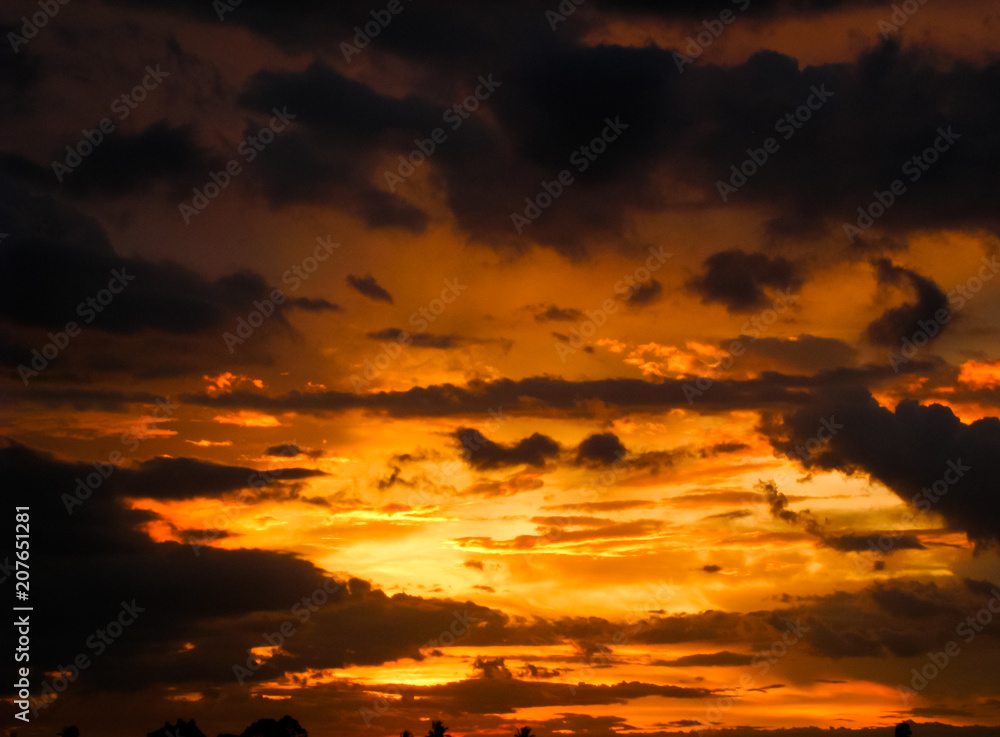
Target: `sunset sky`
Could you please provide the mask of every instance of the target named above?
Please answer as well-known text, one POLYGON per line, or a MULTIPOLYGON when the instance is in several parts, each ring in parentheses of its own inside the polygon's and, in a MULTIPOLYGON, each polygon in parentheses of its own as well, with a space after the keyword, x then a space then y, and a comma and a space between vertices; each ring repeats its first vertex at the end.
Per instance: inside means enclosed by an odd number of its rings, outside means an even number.
POLYGON ((1000 127, 1000 7, 985 0, 680 0, 393 0, 280 3, 276 0, 15 0, 0 9, 0 472, 4 606, 16 606, 14 506, 30 506, 31 722, 16 719, 13 648, 4 647, 1 727, 22 737, 51 737, 70 724, 84 737, 138 737, 183 717, 212 737, 289 713, 314 737, 389 737, 441 718, 456 737, 506 735, 527 724, 537 737, 696 734, 844 728, 875 736, 910 718, 916 737, 988 734, 1000 726, 1000 127))

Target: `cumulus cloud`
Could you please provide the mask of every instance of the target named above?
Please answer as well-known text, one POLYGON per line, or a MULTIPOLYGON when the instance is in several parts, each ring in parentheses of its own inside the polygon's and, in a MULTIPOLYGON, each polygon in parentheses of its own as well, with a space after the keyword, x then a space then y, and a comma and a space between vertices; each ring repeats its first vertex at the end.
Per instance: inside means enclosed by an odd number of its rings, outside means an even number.
POLYGON ((734 249, 716 253, 705 259, 703 266, 704 272, 688 281, 688 289, 701 296, 703 304, 716 303, 723 304, 729 312, 749 312, 770 306, 775 291, 796 291, 802 286, 803 278, 794 264, 782 257, 771 257, 758 253, 747 253, 741 250, 734 249))
POLYGON ((915 301, 891 308, 867 326, 865 334, 870 343, 881 346, 898 347, 904 338, 912 338, 925 324, 931 326, 932 330, 923 330, 931 340, 941 334, 950 320, 948 308, 949 302, 947 295, 931 280, 911 270, 895 265, 888 258, 874 261, 879 287, 900 287, 907 283, 915 293, 915 301))
POLYGON ((458 445, 464 452, 465 461, 472 467, 481 470, 485 470, 517 465, 544 466, 547 459, 555 457, 560 451, 558 443, 547 436, 537 433, 510 445, 505 446, 488 439, 475 429, 463 427, 457 430, 454 436, 458 445))
POLYGON ((807 469, 862 473, 886 486, 918 511, 940 513, 950 525, 967 533, 969 539, 981 544, 1000 541, 1000 516, 993 479, 1000 473, 1000 420, 991 416, 966 425, 949 408, 936 404, 925 406, 914 400, 902 400, 893 411, 883 406, 865 389, 845 389, 821 393, 805 406, 766 421, 761 427, 776 450, 801 462, 807 469), (815 435, 822 419, 833 416, 845 427, 811 455, 797 451, 815 435))
POLYGON ((577 448, 576 463, 582 465, 609 465, 624 458, 628 452, 625 446, 615 434, 611 433, 592 434, 582 441, 577 448))

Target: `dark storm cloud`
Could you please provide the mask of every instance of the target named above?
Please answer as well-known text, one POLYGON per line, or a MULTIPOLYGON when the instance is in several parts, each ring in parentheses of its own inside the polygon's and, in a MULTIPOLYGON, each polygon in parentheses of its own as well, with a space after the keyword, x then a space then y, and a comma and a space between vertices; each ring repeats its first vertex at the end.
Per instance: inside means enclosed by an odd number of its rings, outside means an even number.
MULTIPOLYGON (((619 238, 632 212, 689 205, 691 187, 701 191, 706 203, 719 202, 718 184, 770 135, 794 156, 780 149, 739 191, 728 196, 781 212, 771 223, 771 234, 825 237, 856 218, 855 210, 900 177, 909 188, 876 225, 896 231, 970 223, 995 228, 998 223, 988 204, 999 192, 986 161, 1000 153, 1000 134, 989 123, 1000 111, 997 77, 1000 65, 936 67, 927 52, 887 42, 861 54, 855 62, 801 68, 795 59, 766 50, 731 68, 696 64, 679 73, 671 49, 573 45, 572 38, 549 33, 533 45, 512 46, 479 74, 495 74, 496 88, 485 103, 492 115, 474 113, 456 129, 442 122, 441 113, 473 91, 479 79, 447 76, 446 90, 424 89, 433 100, 383 95, 318 63, 301 72, 258 72, 245 89, 241 103, 260 113, 296 101, 302 111, 293 131, 281 135, 261 155, 260 169, 248 178, 274 204, 335 201, 373 227, 390 226, 423 232, 428 216, 394 192, 373 187, 372 180, 384 178, 385 153, 391 161, 412 151, 414 136, 426 137, 438 126, 448 135, 428 163, 459 226, 480 242, 520 252, 536 242, 576 259, 586 256, 589 244, 605 235, 619 238), (575 178, 557 200, 516 234, 511 217, 564 169, 575 178), (909 162, 920 178, 910 182, 903 165, 939 140, 950 124, 947 148, 925 172, 909 162), (664 171, 685 181, 683 200, 680 190, 653 179, 664 171), (579 149, 604 135, 601 153, 588 160, 579 149), (854 152, 851 167, 842 166, 844 149, 854 152), (835 172, 835 176, 816 177, 816 171, 835 172), (872 92, 892 88, 893 95, 872 92)), ((760 290, 770 284, 799 283, 797 273, 783 273, 780 260, 758 262, 744 253, 750 275, 739 273, 735 260, 717 265, 701 294, 739 311, 760 304, 760 290)), ((421 8, 410 6, 386 31, 414 27, 421 8)), ((533 29, 548 26, 537 12, 530 17, 533 29)))
MULTIPOLYGON (((163 120, 132 136, 117 132, 109 135, 74 170, 61 172, 62 186, 77 194, 116 194, 131 193, 159 179, 187 182, 194 176, 202 178, 213 164, 206 152, 195 145, 191 128, 174 128, 163 120)), ((53 161, 64 162, 68 153, 63 149, 53 152, 53 161)), ((79 142, 77 138, 67 143, 74 145, 79 142)), ((191 184, 201 184, 196 179, 191 184)))
POLYGON ((753 659, 753 655, 742 654, 726 651, 722 651, 714 653, 685 655, 672 660, 659 660, 653 661, 653 665, 672 667, 724 666, 741 666, 750 665, 753 659))
POLYGON ((243 272, 208 281, 195 272, 178 264, 167 262, 158 263, 118 256, 112 252, 93 254, 74 251, 57 242, 12 237, 0 255, 0 315, 21 324, 49 328, 62 328, 71 320, 82 326, 92 322, 94 329, 121 334, 131 334, 147 328, 178 334, 191 334, 220 328, 227 316, 234 316, 237 310, 267 297, 269 287, 261 277, 250 272, 243 272), (119 292, 110 304, 97 304, 98 294, 110 290, 119 292))
POLYGON ((560 308, 555 305, 550 305, 542 311, 535 314, 535 320, 539 322, 554 321, 565 321, 569 322, 582 320, 584 316, 582 312, 573 308, 560 308))
POLYGON ((922 322, 934 326, 933 333, 923 330, 933 338, 940 334, 950 319, 948 297, 933 281, 911 270, 895 265, 888 259, 882 258, 874 262, 879 287, 901 287, 908 284, 915 293, 915 301, 891 308, 867 326, 865 334, 870 343, 881 346, 898 347, 902 339, 911 338, 922 329, 922 322))
POLYGON ((658 280, 654 278, 647 282, 643 283, 631 288, 625 300, 628 305, 633 306, 642 306, 647 305, 659 299, 664 285, 658 280))
MULTIPOLYGON (((530 48, 552 43, 553 32, 544 12, 559 6, 536 0, 486 0, 476 5, 474 10, 460 0, 441 0, 433 3, 403 4, 404 10, 380 32, 375 42, 362 53, 389 53, 413 60, 439 64, 446 68, 461 60, 466 64, 486 59, 501 60, 530 48)), ((226 22, 245 27, 290 51, 299 52, 335 46, 339 51, 341 42, 352 42, 355 27, 371 22, 372 5, 361 0, 345 0, 334 5, 315 0, 298 3, 294 8, 272 0, 232 9, 222 17, 226 22)), ((732 0, 715 0, 707 4, 695 0, 666 4, 652 0, 603 0, 595 5, 602 12, 593 18, 598 27, 613 18, 613 14, 623 12, 647 13, 665 18, 698 20, 717 16, 722 9, 737 9, 732 0)), ((742 12, 755 17, 771 17, 781 13, 816 14, 853 6, 877 5, 879 0, 755 0, 742 12)), ((217 9, 194 0, 153 0, 152 6, 189 16, 208 25, 217 26, 220 20, 217 9)), ((589 26, 570 23, 571 29, 558 25, 558 33, 585 32, 589 26)))
POLYGON ((348 285, 363 295, 375 301, 384 301, 389 303, 393 303, 392 295, 377 283, 374 277, 370 275, 363 277, 359 277, 352 275, 348 275, 347 280, 348 285))
POLYGON ((548 679, 557 677, 565 670, 557 668, 552 669, 535 665, 531 663, 525 663, 525 667, 518 671, 518 675, 524 678, 548 679))
POLYGON ((347 78, 328 67, 315 63, 300 73, 262 70, 252 76, 238 103, 266 115, 276 106, 285 106, 295 114, 297 123, 355 139, 375 139, 390 130, 403 130, 417 134, 436 124, 438 116, 425 101, 412 96, 400 100, 378 94, 365 84, 347 78))
POLYGON ((771 290, 795 291, 801 287, 803 280, 797 267, 791 262, 781 257, 771 257, 758 253, 747 253, 739 249, 717 252, 706 258, 703 265, 704 273, 695 277, 688 282, 688 288, 701 296, 703 304, 718 303, 725 305, 729 312, 750 312, 767 307, 773 298, 768 295, 771 290))
MULTIPOLYGON (((901 580, 872 586, 855 593, 837 592, 825 596, 805 597, 793 606, 772 611, 759 611, 742 614, 711 611, 694 614, 647 618, 644 629, 634 636, 637 641, 656 643, 751 641, 766 647, 779 635, 788 631, 797 631, 811 654, 832 659, 851 657, 892 657, 907 658, 922 654, 955 637, 956 623, 964 622, 970 613, 981 608, 990 595, 976 596, 953 582, 945 585, 901 580)), ((983 647, 999 649, 994 639, 983 647)))
MULTIPOLYGON (((375 42, 362 48, 356 47, 347 63, 353 63, 357 51, 367 54, 391 53, 408 59, 440 64, 444 68, 453 68, 456 63, 466 64, 484 59, 501 59, 522 49, 551 38, 551 31, 543 15, 544 8, 536 2, 500 0, 484 0, 473 8, 458 0, 448 0, 434 3, 402 3, 403 10, 381 29, 375 42)), ((223 15, 226 22, 242 26, 292 52, 314 51, 318 48, 329 49, 340 58, 343 54, 342 44, 353 44, 356 27, 372 23, 372 5, 364 0, 346 0, 332 5, 321 0, 307 0, 292 7, 274 0, 247 5, 223 15)), ((165 10, 181 13, 211 26, 218 26, 220 19, 216 8, 194 0, 153 0, 150 4, 165 10)))
POLYGON ((531 162, 546 168, 565 168, 571 151, 600 134, 605 118, 619 119, 628 128, 590 163, 581 179, 599 179, 625 173, 653 150, 662 147, 678 116, 672 107, 671 82, 675 77, 675 69, 659 63, 665 57, 659 50, 626 48, 614 46, 582 47, 563 45, 540 50, 519 60, 517 66, 501 75, 516 89, 507 94, 498 93, 495 106, 504 127, 512 134, 520 152, 531 162))
MULTIPOLYGON (((633 213, 690 206, 692 189, 700 191, 705 203, 719 203, 718 184, 770 135, 781 149, 730 198, 780 212, 770 224, 772 235, 826 237, 857 217, 856 211, 898 178, 908 187, 875 226, 881 232, 957 225, 998 228, 992 204, 1000 190, 988 162, 1000 155, 1000 135, 990 121, 1000 116, 1000 63, 937 65, 928 50, 887 42, 864 52, 854 62, 802 67, 795 59, 767 50, 728 68, 696 63, 679 72, 672 49, 579 45, 572 34, 551 33, 541 4, 497 2, 470 11, 459 3, 408 5, 363 53, 397 52, 431 65, 463 55, 481 61, 466 77, 447 67, 417 95, 390 96, 317 62, 300 72, 262 70, 250 78, 239 102, 261 115, 286 105, 298 118, 264 150, 239 186, 275 205, 334 202, 372 227, 396 227, 423 233, 429 216, 397 193, 372 184, 383 178, 385 162, 410 153, 415 136, 427 137, 441 122, 441 113, 473 91, 479 74, 494 74, 499 86, 486 103, 491 115, 476 113, 453 131, 428 163, 460 228, 480 242, 521 252, 535 242, 577 259, 586 256, 589 244, 611 235, 618 240, 633 213), (564 168, 574 175, 575 182, 518 236, 509 218, 564 168), (572 153, 601 135, 609 119, 621 121, 621 131, 586 168, 571 162, 572 153), (911 163, 938 139, 948 148, 924 170, 911 163), (449 29, 456 31, 440 45, 427 43, 449 29), (852 151, 851 166, 842 166, 844 150, 852 151), (669 181, 683 178, 684 188, 669 181)), ((288 46, 309 47, 311 34, 326 48, 340 35, 348 42, 354 26, 369 18, 367 6, 348 3, 334 7, 311 4, 296 15, 274 5, 244 7, 226 17, 288 46)), ((160 5, 217 23, 214 12, 179 0, 160 5)), ((735 308, 757 299, 752 283, 733 296, 735 308)), ((819 2, 806 5, 771 5, 772 9, 819 10, 834 6, 819 2)), ((125 176, 110 166, 108 183, 125 176)), ((688 17, 688 10, 659 12, 688 17)))
POLYGON ((974 223, 996 230, 998 222, 983 200, 982 188, 995 193, 998 183, 990 181, 980 154, 995 156, 1000 148, 1000 135, 985 122, 1000 106, 1000 97, 993 82, 1000 71, 998 62, 981 67, 961 64, 946 70, 934 66, 931 54, 919 49, 903 51, 894 42, 888 42, 860 56, 856 63, 799 68, 790 58, 771 52, 760 52, 741 65, 725 69, 706 66, 686 69, 682 85, 698 85, 705 104, 693 105, 696 122, 691 128, 691 173, 703 173, 706 189, 730 178, 730 167, 742 163, 748 147, 760 146, 768 133, 796 155, 785 159, 776 153, 746 185, 728 199, 778 205, 783 213, 771 222, 771 231, 778 235, 824 235, 820 224, 839 234, 844 221, 855 222, 858 206, 868 206, 874 189, 884 190, 897 178, 905 182, 907 189, 876 227, 893 232, 974 223), (983 95, 983 107, 952 103, 953 89, 969 89, 983 95), (786 121, 780 131, 777 122, 800 110, 813 118, 796 128, 786 121), (820 90, 829 97, 815 113, 802 106, 820 99, 814 90, 820 90), (845 149, 853 152, 850 168, 836 164, 845 149), (934 165, 912 162, 930 148, 934 165), (837 176, 816 178, 815 172, 837 170, 837 176), (736 92, 741 88, 765 91, 751 96, 736 92), (932 148, 935 142, 949 150, 940 154, 932 148), (879 94, 873 91, 891 89, 892 93, 879 94))
POLYGON ((475 429, 462 427, 454 433, 459 448, 463 450, 465 459, 471 467, 482 470, 518 465, 544 466, 547 459, 555 457, 559 452, 559 445, 552 439, 544 435, 536 433, 515 443, 505 446, 488 439, 475 429))
MULTIPOLYGON (((973 223, 995 229, 999 224, 987 202, 1000 188, 984 161, 1000 154, 1000 134, 988 122, 1000 112, 999 61, 979 67, 961 63, 945 70, 935 66, 929 53, 887 42, 849 63, 800 68, 796 60, 775 52, 759 52, 743 63, 728 68, 694 64, 678 74, 671 50, 602 47, 553 49, 525 57, 523 65, 498 74, 513 86, 497 92, 495 104, 502 130, 480 126, 467 132, 480 139, 475 167, 464 157, 461 170, 444 150, 440 159, 453 212, 465 229, 485 242, 510 245, 508 212, 522 212, 525 198, 538 191, 538 182, 568 168, 578 181, 524 231, 531 239, 576 258, 586 253, 586 244, 604 231, 620 234, 626 212, 681 204, 673 188, 653 186, 650 176, 659 165, 703 191, 706 203, 722 203, 717 186, 747 157, 747 148, 759 148, 770 135, 781 149, 729 199, 768 206, 781 213, 769 223, 772 235, 826 237, 857 217, 856 208, 869 205, 874 189, 884 190, 897 178, 909 187, 877 225, 892 231, 973 223), (604 117, 617 115, 630 126, 587 171, 580 172, 568 163, 572 151, 595 136, 604 117), (937 142, 947 150, 924 172, 911 161, 937 142), (522 161, 504 160, 504 143, 512 139, 522 161), (473 171, 493 171, 490 182, 472 181, 473 171), (850 168, 842 166, 843 150, 853 151, 850 168), (967 90, 969 97, 954 98, 955 89, 967 90), (491 218, 488 201, 502 213, 491 218), (816 171, 837 173, 817 178, 816 171)), ((756 297, 744 288, 743 303, 756 297)))
MULTIPOLYGON (((841 592, 822 597, 786 611, 785 616, 802 618, 811 628, 804 638, 814 654, 833 659, 870 656, 890 656, 906 658, 922 655, 939 643, 955 638, 956 623, 964 623, 970 612, 980 609, 988 598, 975 598, 955 584, 942 586, 911 581, 899 581, 888 584, 879 584, 852 595, 841 592)), ((982 646, 993 649, 997 644, 984 642, 982 646)))
POLYGON ((175 127, 162 119, 134 135, 116 131, 105 134, 95 125, 91 136, 102 135, 96 146, 86 142, 79 134, 60 141, 50 155, 50 163, 40 164, 20 155, 0 152, 0 172, 12 180, 38 189, 80 198, 90 198, 129 195, 142 191, 159 182, 165 182, 172 199, 181 199, 190 195, 190 188, 203 184, 206 171, 224 167, 224 161, 196 143, 192 126, 175 127), (90 149, 84 157, 77 155, 82 140, 90 149))
POLYGON ((382 341, 386 340, 403 342, 399 339, 406 334, 405 345, 421 348, 441 349, 441 350, 453 348, 464 341, 460 336, 452 335, 438 335, 424 332, 412 334, 397 328, 387 328, 380 331, 366 333, 369 339, 382 341))
POLYGON ((922 550, 926 548, 915 535, 895 535, 888 532, 877 531, 864 535, 826 535, 822 541, 829 546, 841 552, 860 552, 871 551, 878 547, 880 538, 884 535, 888 535, 892 541, 890 550, 922 550))
POLYGON ((504 84, 487 103, 496 111, 497 125, 474 119, 455 135, 456 146, 443 149, 438 160, 447 188, 448 202, 460 225, 477 239, 500 248, 520 251, 533 241, 551 247, 574 259, 586 256, 588 241, 604 236, 618 236, 626 226, 626 208, 647 206, 660 198, 648 179, 657 153, 662 151, 676 126, 677 113, 670 87, 675 74, 666 55, 654 49, 628 49, 611 46, 584 48, 553 43, 526 53, 496 75, 504 84), (541 182, 555 180, 563 170, 574 179, 557 201, 517 234, 510 214, 526 212, 526 200, 541 191, 541 182), (478 171, 491 171, 490 179, 479 177, 478 171))
POLYGON ((499 657, 495 658, 490 658, 483 656, 477 656, 472 665, 473 670, 478 672, 478 677, 486 679, 509 680, 513 678, 513 674, 505 664, 504 659, 499 657))
POLYGON ((627 449, 617 436, 612 433, 591 434, 578 445, 575 463, 582 465, 609 465, 622 459, 628 453, 627 449))
MULTIPOLYGON (((823 388, 878 385, 900 376, 887 365, 868 365, 861 368, 840 368, 811 375, 789 375, 766 371, 760 378, 745 380, 718 380, 692 403, 684 392, 686 381, 670 380, 654 383, 636 379, 608 379, 573 381, 551 377, 534 377, 517 380, 503 379, 492 381, 474 380, 465 385, 444 384, 359 395, 349 392, 293 392, 280 396, 238 391, 216 396, 186 394, 180 398, 184 403, 221 408, 254 409, 269 412, 294 411, 320 413, 362 408, 383 411, 395 416, 445 416, 459 414, 496 412, 498 406, 506 411, 536 411, 542 407, 563 411, 574 417, 582 412, 582 402, 597 400, 616 407, 629 407, 646 411, 662 407, 677 407, 710 413, 737 409, 786 408, 807 403, 811 393, 823 388)), ((900 368, 900 373, 925 375, 934 371, 935 365, 910 361, 900 368)), ((38 392, 38 399, 47 395, 38 392)))
MULTIPOLYGON (((955 637, 956 624, 965 621, 969 614, 978 611, 994 595, 992 582, 973 582, 973 588, 954 580, 941 584, 905 580, 878 583, 853 593, 838 591, 830 594, 797 598, 793 604, 776 609, 739 613, 713 610, 665 615, 652 613, 629 626, 630 640, 647 644, 716 643, 716 653, 695 655, 708 660, 747 657, 723 648, 751 642, 754 650, 767 648, 786 631, 797 631, 811 654, 833 659, 862 655, 907 658, 924 653, 955 637)), ((606 651, 623 624, 595 617, 568 617, 557 620, 540 620, 507 626, 503 633, 505 643, 530 642, 539 645, 570 641, 585 645, 592 651, 606 651)), ((470 634, 469 644, 474 645, 497 635, 491 624, 470 634)), ((983 646, 1000 652, 1000 641, 993 634, 982 639, 983 646)), ((676 666, 693 665, 682 657, 676 659, 676 666)))
MULTIPOLYGON (((79 480, 96 471, 91 465, 64 463, 19 445, 7 443, 0 451, 6 489, 12 499, 31 504, 33 518, 52 538, 33 553, 32 562, 38 576, 60 581, 60 587, 42 588, 35 596, 39 626, 37 639, 33 639, 32 659, 38 658, 40 673, 77 652, 85 651, 88 636, 117 613, 121 601, 135 601, 146 610, 132 627, 133 648, 109 649, 100 666, 87 675, 85 688, 137 686, 157 670, 138 653, 149 652, 147 647, 134 647, 134 643, 144 641, 156 649, 198 632, 199 622, 257 611, 285 609, 321 583, 322 573, 312 565, 291 556, 255 550, 224 551, 204 548, 197 557, 190 547, 174 543, 154 543, 136 527, 157 517, 151 512, 128 509, 118 497, 147 474, 119 469, 68 515, 63 495, 73 495, 79 480), (58 601, 73 600, 74 617, 61 617, 58 601), (192 598, 200 602, 196 610, 188 605, 192 598)), ((196 468, 189 479, 196 488, 199 484, 220 485, 217 469, 196 468)), ((204 673, 205 678, 221 677, 227 667, 223 660, 204 673)), ((171 678, 162 672, 152 679, 171 678)))
POLYGON ((611 704, 624 704, 633 699, 651 696, 685 699, 701 699, 712 695, 713 691, 703 688, 652 684, 633 681, 607 685, 599 685, 525 681, 515 678, 476 678, 439 685, 410 687, 411 692, 425 704, 425 709, 455 713, 489 714, 510 712, 517 709, 546 706, 561 706, 611 704))
MULTIPOLYGON (((8 103, 0 113, 0 117, 6 117, 27 111, 29 105, 27 94, 39 82, 41 64, 38 56, 25 49, 15 49, 11 43, 5 43, 0 46, 0 93, 8 103)), ((20 25, 0 24, 0 38, 9 39, 8 33, 20 33, 20 25)))
MULTIPOLYGON (((443 416, 473 412, 486 412, 499 406, 506 411, 523 407, 526 399, 536 399, 546 406, 569 411, 578 408, 579 401, 597 399, 616 406, 645 407, 690 407, 683 391, 684 382, 677 381, 655 384, 635 379, 609 379, 575 382, 543 376, 515 381, 504 379, 491 382, 473 382, 470 388, 447 384, 360 396, 347 392, 294 393, 284 396, 273 397, 245 392, 232 392, 222 396, 186 395, 181 399, 188 403, 217 407, 258 409, 264 411, 290 410, 316 412, 340 411, 360 407, 384 410, 397 415, 420 415, 443 416)), ((695 408, 709 410, 745 408, 756 409, 764 405, 797 404, 806 401, 808 394, 801 389, 821 382, 814 378, 796 377, 783 381, 776 376, 765 380, 717 382, 699 401, 695 408)))
MULTIPOLYGON (((0 452, 6 495, 15 504, 30 504, 33 522, 46 531, 47 543, 33 550, 32 565, 39 579, 58 580, 61 584, 34 592, 32 658, 41 672, 50 672, 80 651, 94 655, 87 638, 116 615, 125 600, 143 609, 122 636, 122 646, 112 645, 62 697, 104 690, 129 692, 161 684, 189 684, 194 689, 235 682, 233 664, 246 664, 248 648, 264 645, 262 633, 276 631, 284 620, 294 621, 298 633, 255 676, 262 679, 278 678, 286 670, 345 667, 352 663, 378 664, 402 657, 422 658, 421 649, 460 620, 465 628, 487 627, 494 639, 502 636, 506 620, 500 613, 477 605, 396 594, 390 597, 357 578, 339 586, 315 566, 292 555, 253 549, 217 550, 193 530, 179 531, 198 547, 172 542, 154 543, 139 526, 158 519, 153 512, 129 509, 122 499, 124 494, 150 495, 149 483, 159 484, 155 497, 178 498, 244 485, 251 469, 228 468, 185 459, 154 459, 135 471, 119 468, 68 514, 63 497, 74 493, 78 480, 98 471, 88 463, 67 463, 4 439, 0 452), (322 589, 325 603, 303 624, 292 608, 322 589), (65 617, 60 602, 73 601, 73 617, 65 617)), ((212 529, 209 539, 222 539, 227 531, 212 529)), ((317 475, 300 469, 287 478, 317 475)))
MULTIPOLYGON (((466 385, 443 384, 360 396, 350 392, 291 392, 277 397, 255 392, 237 391, 222 395, 186 394, 179 396, 180 403, 222 409, 251 409, 272 413, 293 411, 320 415, 362 408, 395 416, 444 416, 495 412, 499 406, 506 412, 537 412, 542 406, 572 417, 585 416, 584 402, 594 398, 615 407, 644 411, 662 407, 692 408, 684 393, 684 381, 652 383, 636 379, 608 379, 579 382, 549 377, 534 377, 520 380, 472 381, 466 385)), ((839 369, 810 376, 767 373, 762 378, 745 381, 721 380, 693 404, 697 412, 716 413, 739 409, 783 409, 808 403, 812 392, 824 388, 866 385, 875 386, 899 376, 888 366, 869 366, 859 369, 839 369)), ((0 397, 9 404, 29 402, 41 406, 65 406, 123 411, 131 403, 154 404, 156 395, 79 387, 52 389, 40 385, 28 392, 10 388, 0 390, 0 397)), ((932 364, 911 362, 900 368, 900 374, 927 375, 937 368, 932 364)), ((986 401, 997 401, 989 391, 986 401)))
POLYGON ((301 468, 285 468, 264 474, 253 469, 221 465, 188 458, 157 457, 141 463, 136 467, 116 470, 107 483, 114 492, 123 496, 136 496, 173 500, 207 496, 217 496, 228 492, 250 487, 258 487, 285 481, 298 480, 328 475, 321 471, 301 468))
POLYGON ((0 317, 22 325, 62 330, 70 320, 85 328, 92 320, 94 329, 115 334, 133 334, 147 328, 182 336, 219 329, 228 317, 235 321, 237 313, 268 296, 270 290, 262 277, 247 270, 209 280, 182 265, 167 261, 157 263, 118 255, 97 223, 49 196, 1 181, 0 216, 11 232, 0 250, 0 317), (93 304, 99 293, 117 290, 109 303, 93 304))
POLYGON ((275 457, 284 457, 289 458, 303 455, 314 458, 319 458, 322 454, 322 450, 311 450, 303 448, 295 444, 283 444, 268 447, 265 451, 265 455, 275 457))
POLYGON ((399 227, 419 234, 427 225, 427 215, 397 195, 372 186, 370 171, 376 165, 380 148, 384 145, 410 143, 413 136, 432 127, 432 110, 426 102, 413 96, 401 100, 378 94, 365 84, 349 79, 328 67, 315 62, 302 73, 262 70, 251 77, 238 103, 265 116, 275 108, 286 109, 294 116, 295 130, 281 135, 260 154, 260 172, 253 180, 259 191, 276 207, 297 203, 337 203, 338 207, 362 219, 371 227, 399 227))
POLYGON ((699 450, 698 455, 703 458, 708 458, 720 455, 734 453, 742 450, 746 450, 751 447, 745 443, 737 442, 726 442, 712 445, 708 447, 699 450))
POLYGON ((872 592, 872 598, 879 607, 887 613, 896 617, 908 619, 925 619, 948 611, 948 607, 944 606, 939 602, 923 598, 917 593, 880 585, 875 587, 872 592))
POLYGON ((300 297, 298 298, 290 298, 288 301, 291 306, 301 310, 313 312, 329 311, 334 312, 342 309, 339 305, 332 303, 324 298, 314 298, 300 297))
POLYGON ((991 416, 965 425, 949 408, 939 405, 923 406, 914 400, 904 400, 893 410, 880 406, 867 390, 860 389, 844 390, 818 395, 809 405, 764 422, 762 428, 775 449, 801 462, 807 469, 863 473, 887 486, 904 501, 922 511, 940 513, 951 526, 966 532, 970 540, 980 543, 1000 542, 1000 513, 994 481, 1000 473, 1000 419, 991 416), (811 438, 815 437, 822 420, 833 416, 844 428, 811 454, 797 452, 811 438))
MULTIPOLYGON (((376 165, 378 150, 371 146, 357 146, 330 134, 311 131, 294 130, 281 134, 260 153, 254 165, 240 181, 252 193, 262 195, 275 209, 298 204, 331 205, 361 220, 370 228, 399 228, 418 235, 425 230, 428 220, 426 214, 400 197, 372 186, 370 169, 376 165)), ((247 135, 257 132, 253 128, 247 135)))
POLYGON ((735 13, 737 9, 741 8, 740 12, 755 17, 782 14, 799 14, 828 12, 853 6, 877 5, 879 0, 756 0, 750 4, 742 0, 711 0, 707 3, 700 0, 682 0, 668 4, 652 0, 598 0, 597 4, 601 9, 660 16, 666 18, 684 18, 697 19, 717 17, 722 10, 730 9, 735 13))
MULTIPOLYGON (((739 336, 739 340, 746 352, 734 363, 737 370, 815 372, 841 367, 856 366, 858 351, 846 342, 833 338, 804 334, 789 338, 739 336)), ((733 341, 720 341, 719 348, 726 351, 733 341)))
POLYGON ((801 527, 804 531, 825 545, 841 552, 861 552, 878 551, 890 554, 897 550, 926 549, 919 539, 912 535, 894 535, 877 531, 865 535, 849 534, 838 535, 829 532, 826 525, 807 509, 802 511, 792 511, 789 507, 789 499, 779 491, 774 481, 763 481, 756 484, 755 489, 763 495, 773 517, 801 527), (893 543, 886 548, 880 546, 879 539, 888 535, 893 543))

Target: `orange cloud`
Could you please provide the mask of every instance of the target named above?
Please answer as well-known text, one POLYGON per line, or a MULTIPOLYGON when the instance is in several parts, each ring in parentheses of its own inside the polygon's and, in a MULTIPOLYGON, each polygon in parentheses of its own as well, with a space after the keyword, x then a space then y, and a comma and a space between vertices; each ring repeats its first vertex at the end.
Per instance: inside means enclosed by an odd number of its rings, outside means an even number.
POLYGON ((238 412, 231 412, 218 415, 213 418, 216 422, 223 424, 231 424, 246 427, 279 427, 283 425, 276 417, 262 413, 247 410, 243 410, 238 412))
POLYGON ((244 375, 235 374, 227 371, 220 374, 214 377, 205 375, 202 378, 209 383, 206 388, 207 394, 225 393, 229 392, 244 384, 249 384, 259 389, 265 389, 265 384, 261 379, 257 379, 244 375))
POLYGON ((958 379, 960 383, 965 384, 975 389, 1000 387, 1000 361, 986 362, 980 362, 972 360, 961 365, 958 379))

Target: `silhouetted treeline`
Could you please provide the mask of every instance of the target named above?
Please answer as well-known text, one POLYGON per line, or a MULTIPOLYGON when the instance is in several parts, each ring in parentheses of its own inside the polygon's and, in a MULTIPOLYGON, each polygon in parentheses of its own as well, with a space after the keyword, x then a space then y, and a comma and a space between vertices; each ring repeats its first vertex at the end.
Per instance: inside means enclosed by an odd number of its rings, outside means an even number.
MULTIPOLYGON (((279 720, 269 719, 260 719, 249 726, 239 735, 228 733, 220 733, 217 737, 308 737, 306 730, 291 716, 286 715, 279 720)), ((188 721, 179 718, 175 724, 165 723, 164 726, 152 732, 147 733, 147 737, 206 737, 194 720, 188 721)), ((431 720, 426 737, 452 737, 447 733, 448 728, 439 720, 431 720)), ((69 725, 58 733, 58 737, 80 737, 79 728, 69 725)), ((534 737, 529 727, 523 727, 514 731, 514 737, 534 737)), ((410 730, 404 730, 400 737, 414 737, 410 730)))

